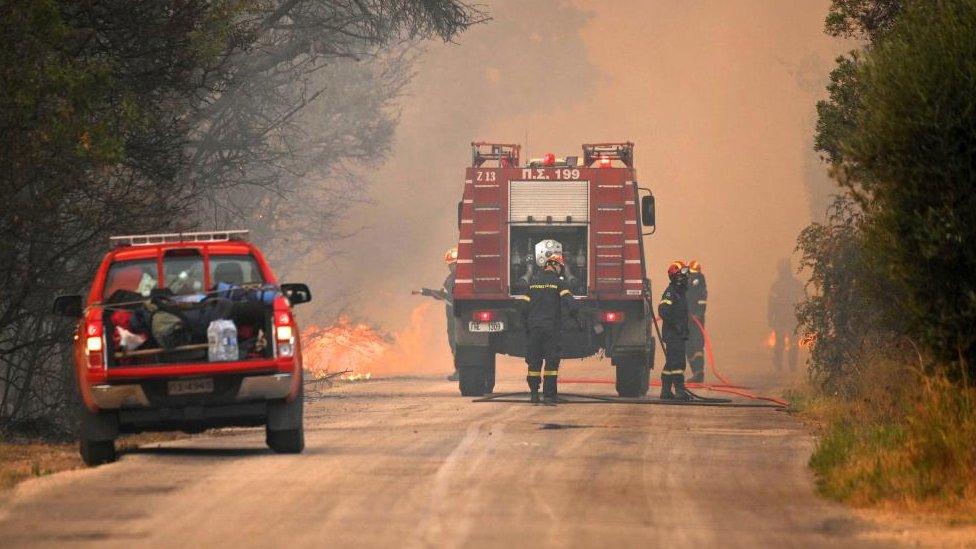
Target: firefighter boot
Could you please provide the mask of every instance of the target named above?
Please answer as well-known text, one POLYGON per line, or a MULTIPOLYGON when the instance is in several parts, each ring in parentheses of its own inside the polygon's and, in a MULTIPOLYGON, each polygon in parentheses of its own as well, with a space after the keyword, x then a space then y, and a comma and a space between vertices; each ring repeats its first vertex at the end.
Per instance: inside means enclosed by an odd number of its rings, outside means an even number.
POLYGON ((548 405, 554 405, 558 402, 557 385, 557 375, 553 372, 546 371, 544 376, 543 385, 543 402, 548 405))
POLYGON ((540 401, 540 392, 539 394, 540 384, 541 372, 530 370, 527 377, 527 381, 530 391, 530 401, 534 404, 538 404, 540 401))
POLYGON ((701 370, 693 370, 692 377, 687 380, 688 382, 697 383, 702 383, 704 380, 704 372, 701 370))
POLYGON ((685 381, 683 375, 677 375, 674 381, 674 399, 681 401, 688 401, 692 398, 690 394, 687 390, 685 386, 685 381))
POLYGON ((672 390, 673 384, 672 375, 662 375, 661 377, 662 383, 661 388, 660 399, 665 400, 671 400, 675 398, 675 396, 672 390))

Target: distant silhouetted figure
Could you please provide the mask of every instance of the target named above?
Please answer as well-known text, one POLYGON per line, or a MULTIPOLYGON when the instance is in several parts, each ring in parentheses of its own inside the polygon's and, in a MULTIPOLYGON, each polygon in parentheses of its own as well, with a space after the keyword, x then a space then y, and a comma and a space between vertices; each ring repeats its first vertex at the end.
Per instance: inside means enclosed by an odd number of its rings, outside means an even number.
POLYGON ((783 354, 789 340, 788 363, 790 370, 794 370, 797 364, 798 352, 798 346, 795 340, 795 332, 797 325, 795 307, 805 296, 803 285, 793 274, 789 257, 779 260, 778 267, 778 275, 770 289, 768 301, 768 320, 769 326, 775 333, 775 338, 773 362, 777 370, 781 370, 783 365, 783 354))

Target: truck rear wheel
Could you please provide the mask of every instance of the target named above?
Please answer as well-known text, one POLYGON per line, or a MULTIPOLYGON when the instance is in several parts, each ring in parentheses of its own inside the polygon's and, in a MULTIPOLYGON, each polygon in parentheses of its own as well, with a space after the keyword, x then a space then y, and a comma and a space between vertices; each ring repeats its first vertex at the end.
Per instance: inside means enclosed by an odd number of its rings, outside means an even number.
POLYGON ((116 461, 117 457, 114 440, 94 440, 81 438, 79 445, 80 454, 84 463, 89 466, 95 466, 116 461))
POLYGON ((292 403, 281 402, 268 405, 268 415, 266 427, 266 445, 277 453, 297 454, 302 452, 304 448, 303 411, 303 385, 296 399, 292 403))
POLYGON ((455 355, 455 366, 458 372, 459 389, 462 396, 481 396, 493 390, 495 382, 495 356, 489 347, 463 347, 459 346, 455 355))
POLYGON ((629 398, 634 398, 643 396, 647 394, 649 388, 650 374, 650 365, 644 356, 640 355, 620 357, 615 360, 616 368, 616 389, 619 396, 629 398))
POLYGON ((90 467, 113 462, 117 460, 117 453, 115 447, 115 440, 119 434, 118 416, 111 412, 93 412, 84 405, 78 385, 78 378, 72 375, 74 388, 72 395, 72 403, 75 413, 74 418, 79 440, 79 452, 84 463, 90 467))

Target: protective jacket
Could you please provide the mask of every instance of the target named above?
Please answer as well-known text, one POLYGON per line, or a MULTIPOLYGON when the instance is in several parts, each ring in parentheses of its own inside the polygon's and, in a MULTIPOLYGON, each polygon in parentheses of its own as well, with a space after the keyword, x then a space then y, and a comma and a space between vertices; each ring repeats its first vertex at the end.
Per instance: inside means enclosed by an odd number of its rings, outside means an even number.
POLYGON ((672 283, 666 289, 663 294, 657 311, 663 322, 662 336, 665 342, 675 339, 687 340, 689 336, 688 324, 689 320, 686 294, 687 288, 679 287, 672 283))
POLYGON ((689 314, 696 316, 703 322, 705 314, 708 294, 706 281, 704 275, 700 272, 695 273, 691 273, 686 294, 688 305, 689 314))
POLYGON ((565 281, 552 271, 542 271, 532 277, 529 283, 527 294, 528 301, 525 312, 525 321, 527 330, 542 329, 557 332, 562 329, 561 323, 563 308, 570 312, 578 310, 578 305, 571 292, 567 287, 565 281))

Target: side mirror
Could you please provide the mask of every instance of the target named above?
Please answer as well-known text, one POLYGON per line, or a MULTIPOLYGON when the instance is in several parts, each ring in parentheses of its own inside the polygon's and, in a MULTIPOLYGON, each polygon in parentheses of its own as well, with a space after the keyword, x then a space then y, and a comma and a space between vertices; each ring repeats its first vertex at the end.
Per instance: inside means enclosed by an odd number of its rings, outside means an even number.
POLYGON ((641 215, 642 225, 645 227, 653 227, 656 225, 655 212, 655 197, 652 195, 647 195, 641 198, 641 215))
POLYGON ((311 291, 307 285, 303 283, 288 283, 286 284, 281 284, 280 288, 282 292, 288 299, 291 305, 296 305, 309 302, 311 301, 312 297, 311 291))
POLYGON ((63 295, 58 297, 54 300, 53 307, 53 313, 67 317, 74 318, 81 318, 83 310, 83 303, 81 295, 63 295))

